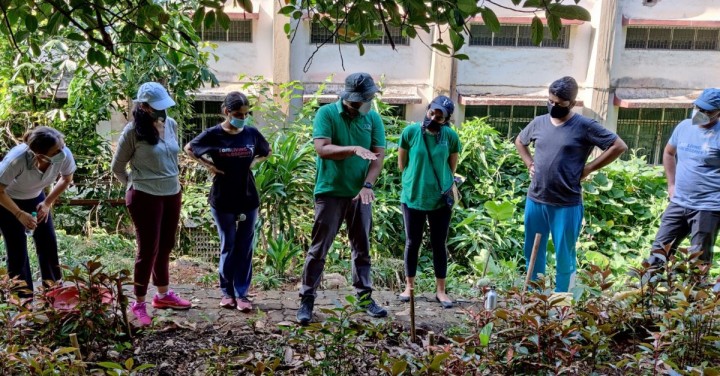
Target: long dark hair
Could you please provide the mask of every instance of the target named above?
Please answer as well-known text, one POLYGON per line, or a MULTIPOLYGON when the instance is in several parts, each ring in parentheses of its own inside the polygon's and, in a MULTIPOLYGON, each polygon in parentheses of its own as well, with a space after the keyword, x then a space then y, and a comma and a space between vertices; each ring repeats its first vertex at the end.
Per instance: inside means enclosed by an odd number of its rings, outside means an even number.
POLYGON ((23 142, 28 146, 30 150, 37 154, 41 154, 45 155, 55 146, 64 142, 64 135, 60 132, 53 128, 45 126, 39 126, 26 133, 23 137, 23 142))
POLYGON ((156 145, 159 141, 159 133, 154 124, 155 119, 143 103, 139 103, 133 111, 133 121, 137 138, 140 141, 145 141, 151 145, 156 145))

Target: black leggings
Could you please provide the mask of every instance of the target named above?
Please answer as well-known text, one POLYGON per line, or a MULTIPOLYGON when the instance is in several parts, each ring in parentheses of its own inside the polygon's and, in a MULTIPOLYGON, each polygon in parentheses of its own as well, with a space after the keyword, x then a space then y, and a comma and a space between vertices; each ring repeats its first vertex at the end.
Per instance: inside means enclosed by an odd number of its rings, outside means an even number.
POLYGON ((422 244, 426 219, 429 224, 431 246, 433 253, 433 262, 436 279, 446 279, 447 269, 447 253, 446 242, 449 230, 451 216, 452 210, 445 206, 439 209, 428 211, 418 210, 409 208, 406 204, 401 204, 405 224, 406 240, 404 259, 405 263, 405 273, 407 277, 415 278, 418 261, 419 250, 422 244))

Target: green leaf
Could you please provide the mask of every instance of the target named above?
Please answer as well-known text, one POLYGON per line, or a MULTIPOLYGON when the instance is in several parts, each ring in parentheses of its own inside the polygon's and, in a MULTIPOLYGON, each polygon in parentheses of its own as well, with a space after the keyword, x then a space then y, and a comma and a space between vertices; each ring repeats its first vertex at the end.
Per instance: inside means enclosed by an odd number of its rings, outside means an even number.
POLYGON ((440 371, 440 368, 442 364, 450 355, 449 353, 441 353, 436 355, 435 355, 429 368, 434 371, 440 371))
POLYGON ((396 376, 402 374, 406 370, 408 365, 406 361, 402 360, 398 360, 393 364, 391 372, 391 375, 396 376))
POLYGON ((562 26, 562 22, 561 18, 554 14, 551 14, 546 11, 546 15, 548 27, 551 33, 552 40, 557 40, 560 35, 560 33, 562 26))
POLYGON ((205 16, 205 8, 203 7, 199 7, 195 12, 193 15, 192 20, 192 24, 194 28, 199 29, 202 24, 203 20, 205 16))
POLYGON ((522 0, 512 0, 513 5, 517 6, 518 5, 520 4, 522 0))
POLYGON ((490 217, 494 220, 499 222, 508 220, 513 217, 514 211, 514 206, 510 201, 505 201, 500 203, 492 201, 486 201, 483 205, 487 212, 490 217))
POLYGON ((286 16, 295 11, 296 7, 293 5, 289 5, 282 7, 279 11, 279 13, 286 15, 286 16))
POLYGON ((547 11, 563 19, 576 20, 589 21, 591 20, 591 16, 588 10, 581 6, 575 5, 565 5, 557 3, 553 3, 548 6, 547 11))
POLYGON ((543 36, 543 26, 542 22, 539 17, 535 16, 532 21, 531 26, 531 39, 534 45, 538 45, 542 42, 543 36))
POLYGON ((457 51, 461 49, 464 44, 465 41, 464 36, 452 29, 450 29, 449 32, 452 45, 454 51, 457 51))
POLYGON ((604 268, 608 266, 610 262, 610 258, 599 252, 589 250, 585 252, 585 259, 590 263, 604 268))
POLYGON ((25 25, 28 31, 33 32, 37 30, 38 26, 38 22, 37 18, 33 15, 28 13, 25 17, 25 25))
POLYGON ((365 48, 362 42, 362 40, 358 40, 357 44, 360 56, 363 56, 365 53, 365 48))
POLYGON ((471 15, 477 13, 478 9, 477 5, 476 0, 459 0, 457 3, 457 8, 462 12, 471 15))
POLYGON ((231 23, 229 16, 224 12, 218 12, 216 15, 216 20, 221 27, 226 30, 228 30, 230 26, 230 21, 231 23))
POLYGON ((488 347, 490 339, 492 330, 493 328, 493 323, 489 321, 482 329, 479 334, 479 338, 482 346, 488 347))
POLYGON ((539 8, 543 6, 544 4, 544 0, 526 0, 523 5, 524 8, 539 8))
POLYGON ((30 47, 34 56, 40 56, 41 54, 41 50, 39 46, 33 41, 30 42, 30 47))
POLYGON ((244 11, 248 13, 252 13, 253 11, 253 5, 251 0, 240 0, 238 1, 240 6, 244 11))
POLYGON ((469 56, 466 54, 455 54, 451 56, 459 60, 469 60, 469 56))
POLYGON ((484 23, 491 31, 496 32, 500 32, 500 23, 496 15, 493 10, 486 7, 484 7, 479 9, 484 23))
POLYGON ((112 369, 123 370, 122 366, 120 364, 113 362, 98 362, 97 364, 102 367, 108 369, 112 369))
POLYGON ((430 46, 432 47, 439 51, 449 55, 450 54, 451 54, 449 47, 446 44, 442 43, 434 43, 430 46))
POLYGON ((203 23, 206 30, 212 27, 215 22, 216 18, 216 15, 214 10, 209 10, 205 15, 203 23))

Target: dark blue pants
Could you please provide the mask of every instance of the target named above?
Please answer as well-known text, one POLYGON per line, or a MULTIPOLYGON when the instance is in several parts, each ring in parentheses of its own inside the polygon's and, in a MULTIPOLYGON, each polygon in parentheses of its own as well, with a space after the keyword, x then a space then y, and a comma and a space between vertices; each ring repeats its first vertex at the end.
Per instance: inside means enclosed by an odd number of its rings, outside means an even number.
MULTIPOLYGON (((10 277, 17 277, 26 283, 27 289, 18 292, 21 297, 32 297, 33 279, 29 261, 25 228, 11 212, 0 205, 0 231, 3 236, 7 253, 7 267, 10 277)), ((55 282, 62 278, 62 273, 59 264, 57 242, 52 216, 49 214, 46 222, 39 222, 33 234, 42 280, 55 282)), ((46 198, 42 192, 37 198, 25 200, 13 200, 22 210, 29 213, 37 211, 36 206, 46 198)))
POLYGON ((412 278, 416 276, 419 253, 423 240, 425 223, 429 222, 430 242, 433 254, 433 263, 436 279, 445 279, 447 274, 447 249, 446 244, 451 218, 452 211, 449 207, 445 206, 435 210, 429 211, 418 210, 410 208, 405 204, 401 204, 405 227, 406 238, 404 258, 406 276, 412 278))
POLYGON ((251 286, 252 272, 253 242, 255 234, 255 226, 258 213, 257 209, 243 213, 246 218, 240 222, 238 214, 223 212, 211 207, 211 211, 218 229, 221 246, 221 252, 219 266, 220 287, 224 296, 237 298, 246 297, 251 286))

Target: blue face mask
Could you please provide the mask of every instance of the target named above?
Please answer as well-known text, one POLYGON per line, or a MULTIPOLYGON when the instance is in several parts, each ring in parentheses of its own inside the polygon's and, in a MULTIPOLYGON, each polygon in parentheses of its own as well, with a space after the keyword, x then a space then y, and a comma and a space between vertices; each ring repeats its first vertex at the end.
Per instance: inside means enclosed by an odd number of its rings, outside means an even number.
POLYGON ((57 164, 62 162, 65 160, 66 156, 63 150, 60 150, 57 154, 49 158, 51 164, 57 164))
POLYGON ((237 118, 233 117, 232 116, 229 122, 232 126, 239 129, 239 128, 243 128, 247 123, 248 118, 242 119, 237 118))

